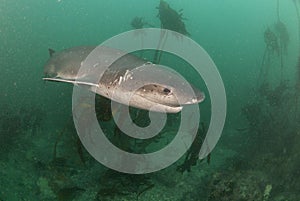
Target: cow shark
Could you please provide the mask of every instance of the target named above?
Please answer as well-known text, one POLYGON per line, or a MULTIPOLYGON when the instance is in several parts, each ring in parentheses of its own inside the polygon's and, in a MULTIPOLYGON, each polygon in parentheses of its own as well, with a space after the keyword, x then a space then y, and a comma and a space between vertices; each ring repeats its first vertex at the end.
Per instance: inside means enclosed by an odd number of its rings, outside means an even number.
POLYGON ((159 112, 176 113, 181 111, 184 105, 197 104, 203 101, 205 97, 204 93, 192 86, 192 92, 186 89, 186 84, 173 72, 167 69, 156 67, 154 72, 147 72, 147 66, 155 65, 148 61, 120 50, 108 47, 102 47, 100 56, 94 66, 97 66, 97 69, 105 68, 100 80, 95 81, 95 78, 91 82, 88 78, 100 74, 99 71, 87 70, 89 71, 81 70, 83 64, 91 53, 95 51, 96 46, 79 46, 63 50, 59 52, 49 49, 50 57, 44 67, 44 80, 51 81, 71 83, 77 85, 86 87, 91 91, 107 98, 113 101, 141 109, 159 112), (134 90, 133 96, 130 92, 135 87, 130 84, 123 85, 126 81, 136 83, 143 84, 140 88, 134 90), (104 63, 111 58, 119 58, 108 67, 104 63), (121 54, 124 56, 117 57, 121 54), (128 97, 131 100, 128 102, 128 97))

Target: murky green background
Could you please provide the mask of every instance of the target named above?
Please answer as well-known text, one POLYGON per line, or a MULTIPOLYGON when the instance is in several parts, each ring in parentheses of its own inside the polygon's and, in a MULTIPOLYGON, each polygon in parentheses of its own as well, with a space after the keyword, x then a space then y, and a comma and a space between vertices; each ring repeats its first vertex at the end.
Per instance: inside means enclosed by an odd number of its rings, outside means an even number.
MULTIPOLYGON (((109 189, 111 194, 107 193, 102 195, 100 189, 112 182, 130 184, 131 178, 118 177, 111 180, 105 173, 106 169, 84 153, 89 163, 82 165, 76 158, 76 132, 70 130, 60 140, 60 152, 65 161, 58 165, 51 164, 54 143, 60 134, 71 117, 71 106, 72 86, 59 83, 46 83, 42 80, 43 74, 43 66, 49 57, 48 48, 58 50, 81 45, 96 45, 113 36, 132 29, 130 22, 135 16, 144 17, 145 21, 159 28, 160 22, 157 13, 158 0, 112 0, 108 1, 98 0, 48 0, 42 1, 0 0, 0 116, 1 127, 0 134, 0 200, 136 200, 136 194, 139 200, 268 200, 281 201, 300 200, 298 177, 300 161, 299 154, 300 141, 299 124, 299 91, 297 87, 299 67, 297 63, 299 54, 298 21, 294 2, 299 1, 279 0, 280 19, 286 26, 289 36, 288 51, 280 56, 267 51, 263 33, 268 27, 276 34, 274 25, 277 21, 277 0, 254 0, 250 1, 230 0, 184 0, 167 1, 175 11, 183 9, 184 22, 191 38, 200 44, 209 54, 217 66, 225 85, 228 103, 226 124, 221 138, 216 148, 212 153, 209 165, 204 161, 183 174, 176 172, 176 165, 160 172, 148 175, 154 187, 137 191, 109 189), (259 78, 261 70, 269 69, 267 74, 259 78), (270 58, 262 62, 266 50, 270 58)), ((208 125, 210 117, 210 104, 209 100, 200 104, 202 120, 208 125)), ((190 81, 202 88, 201 80, 194 80, 190 81)), ((193 78, 193 73, 186 72, 185 76, 193 78)))

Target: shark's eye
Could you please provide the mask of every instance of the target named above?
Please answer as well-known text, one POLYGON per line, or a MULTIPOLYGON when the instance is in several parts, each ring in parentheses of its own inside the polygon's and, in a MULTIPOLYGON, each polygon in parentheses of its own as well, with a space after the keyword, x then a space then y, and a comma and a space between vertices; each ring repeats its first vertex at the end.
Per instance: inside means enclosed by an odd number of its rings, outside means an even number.
POLYGON ((163 91, 164 93, 169 94, 171 92, 170 89, 166 88, 164 88, 163 91))

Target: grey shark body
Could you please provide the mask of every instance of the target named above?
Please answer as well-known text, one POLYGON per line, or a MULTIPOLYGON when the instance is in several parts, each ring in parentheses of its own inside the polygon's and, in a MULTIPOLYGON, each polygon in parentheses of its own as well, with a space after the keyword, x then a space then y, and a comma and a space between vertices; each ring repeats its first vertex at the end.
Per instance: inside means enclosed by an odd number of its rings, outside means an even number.
POLYGON ((72 80, 78 79, 77 74, 82 62, 83 62, 91 51, 95 49, 95 46, 78 46, 80 47, 75 47, 57 52, 55 52, 49 48, 50 58, 47 62, 44 68, 44 76, 50 78, 55 78, 53 77, 72 80))
POLYGON ((89 90, 117 102, 138 108, 160 112, 175 113, 181 111, 183 105, 192 104, 196 104, 204 100, 204 94, 198 90, 194 88, 192 93, 188 92, 185 85, 179 77, 171 71, 163 68, 155 67, 147 61, 131 54, 127 54, 119 50, 106 47, 101 47, 100 57, 92 64, 96 69, 90 68, 87 70, 81 68, 87 57, 95 52, 95 47, 81 46, 68 49, 58 52, 50 51, 51 56, 44 68, 44 80, 66 82, 88 87, 89 90), (107 61, 115 58, 119 58, 116 60, 108 66, 107 61), (101 79, 96 79, 101 75, 101 79), (124 56, 119 57, 120 54, 124 56), (104 72, 102 68, 106 69, 104 72), (141 86, 138 88, 135 86, 141 86))

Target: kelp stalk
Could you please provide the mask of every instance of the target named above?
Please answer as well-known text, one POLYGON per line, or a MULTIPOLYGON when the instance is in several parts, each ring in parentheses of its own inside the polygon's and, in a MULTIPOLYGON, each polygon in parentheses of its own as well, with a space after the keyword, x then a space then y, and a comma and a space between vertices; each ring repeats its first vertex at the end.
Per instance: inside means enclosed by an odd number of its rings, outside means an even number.
MULTIPOLYGON (((300 94, 299 95, 300 91, 300 44, 298 44, 298 59, 296 67, 297 69, 296 91, 296 111, 298 111, 297 108, 298 110, 297 104, 298 106, 298 98, 300 94)), ((298 24, 298 43, 300 43, 299 41, 300 39, 300 17, 299 10, 296 0, 293 0, 295 7, 297 16, 298 24)))
POLYGON ((285 45, 282 39, 282 33, 279 31, 281 31, 280 28, 281 27, 285 25, 281 22, 279 12, 279 0, 277 0, 277 22, 276 26, 278 27, 278 31, 280 32, 279 40, 280 50, 279 49, 280 53, 279 52, 280 56, 280 60, 281 74, 281 83, 283 80, 283 60, 282 55, 283 51, 282 50, 285 45))

